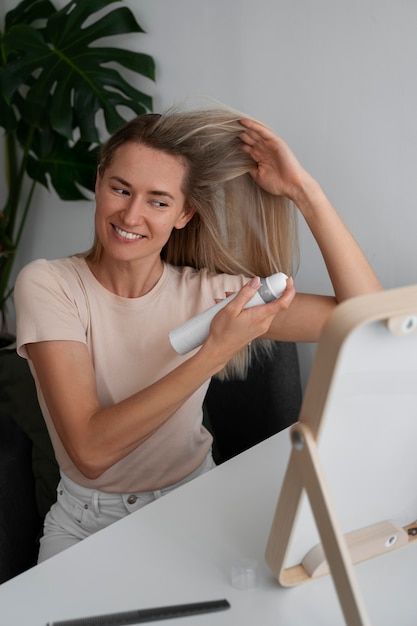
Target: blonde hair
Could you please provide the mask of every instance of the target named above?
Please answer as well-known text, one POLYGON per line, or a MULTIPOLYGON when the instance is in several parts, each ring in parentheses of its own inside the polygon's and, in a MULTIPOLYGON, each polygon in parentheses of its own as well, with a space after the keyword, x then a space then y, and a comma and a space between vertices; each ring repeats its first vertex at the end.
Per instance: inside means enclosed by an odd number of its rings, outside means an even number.
MULTIPOLYGON (((182 188, 188 205, 195 210, 195 214, 185 228, 173 231, 161 254, 163 260, 176 266, 190 266, 198 269, 207 268, 210 272, 267 276, 279 270, 293 276, 298 256, 297 224, 295 208, 287 199, 270 194, 257 185, 249 173, 255 164, 250 156, 243 151, 240 136, 244 129, 239 121, 244 116, 226 107, 215 107, 201 110, 183 111, 174 108, 162 115, 148 114, 137 117, 123 126, 102 147, 98 168, 101 173, 110 165, 117 149, 126 142, 135 142, 180 158, 187 166, 182 188)), ((244 376, 252 353, 268 343, 258 341, 231 360, 219 377, 225 378, 231 375, 244 376)), ((87 257, 97 262, 102 253, 101 242, 96 238, 93 246, 87 257)))

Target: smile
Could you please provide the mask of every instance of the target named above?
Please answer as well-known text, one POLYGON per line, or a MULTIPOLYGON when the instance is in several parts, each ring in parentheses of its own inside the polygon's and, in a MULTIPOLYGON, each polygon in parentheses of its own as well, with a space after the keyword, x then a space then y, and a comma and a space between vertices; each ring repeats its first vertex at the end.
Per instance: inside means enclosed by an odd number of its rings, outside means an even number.
POLYGON ((125 239, 131 240, 135 240, 143 238, 143 236, 142 235, 129 232, 125 231, 113 224, 112 225, 113 228, 119 236, 125 239))

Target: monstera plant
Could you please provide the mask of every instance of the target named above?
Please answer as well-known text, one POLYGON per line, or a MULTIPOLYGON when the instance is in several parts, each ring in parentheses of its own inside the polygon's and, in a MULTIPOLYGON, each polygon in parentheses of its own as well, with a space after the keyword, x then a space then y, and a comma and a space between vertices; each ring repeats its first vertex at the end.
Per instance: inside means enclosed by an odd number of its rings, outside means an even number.
POLYGON ((94 187, 97 148, 101 140, 98 125, 104 134, 110 133, 128 117, 152 110, 152 98, 132 86, 132 78, 127 76, 126 69, 154 81, 154 61, 149 55, 108 45, 108 37, 117 37, 118 44, 123 34, 144 32, 132 13, 120 0, 72 0, 62 8, 56 8, 50 0, 23 0, 4 16, 4 27, 0 34, 0 125, 4 130, 5 168, 3 185, 6 189, 5 205, 0 210, 0 307, 3 331, 5 323, 5 305, 14 288, 10 283, 11 271, 26 220, 31 207, 34 188, 39 183, 49 189, 53 188, 61 199, 71 201, 84 199, 94 187), (106 37, 105 46, 97 43, 106 37))

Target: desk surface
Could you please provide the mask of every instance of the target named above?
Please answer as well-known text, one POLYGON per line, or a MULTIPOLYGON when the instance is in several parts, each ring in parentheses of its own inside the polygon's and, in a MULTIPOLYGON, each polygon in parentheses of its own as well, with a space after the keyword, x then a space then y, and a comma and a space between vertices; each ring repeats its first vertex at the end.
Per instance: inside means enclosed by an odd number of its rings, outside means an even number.
MULTIPOLYGON (((213 614, 167 620, 161 623, 174 626, 231 626, 303 626, 336 626, 345 624, 331 579, 327 577, 290 589, 281 588, 270 573, 263 556, 274 510, 289 455, 289 432, 284 431, 75 546, 0 586, 0 609, 1 623, 8 626, 45 626, 48 622, 137 609, 226 598, 231 604, 231 609, 213 614), (231 566, 242 557, 253 557, 259 562, 259 586, 249 591, 234 590, 230 580, 231 566)), ((417 622, 417 603, 415 597, 415 583, 417 572, 417 543, 359 565, 355 569, 371 622, 374 626, 414 626, 417 622)))

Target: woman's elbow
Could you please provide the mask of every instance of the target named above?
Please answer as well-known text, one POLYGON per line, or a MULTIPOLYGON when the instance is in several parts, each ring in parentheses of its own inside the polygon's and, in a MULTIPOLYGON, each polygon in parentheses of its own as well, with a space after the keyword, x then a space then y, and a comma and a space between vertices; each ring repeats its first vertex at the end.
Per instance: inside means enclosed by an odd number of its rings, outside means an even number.
POLYGON ((111 465, 111 463, 106 463, 103 454, 89 448, 82 449, 67 451, 73 463, 80 473, 86 478, 90 480, 97 480, 111 465))

